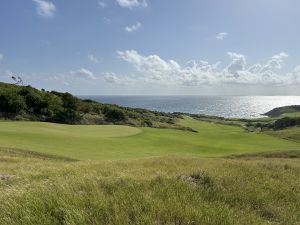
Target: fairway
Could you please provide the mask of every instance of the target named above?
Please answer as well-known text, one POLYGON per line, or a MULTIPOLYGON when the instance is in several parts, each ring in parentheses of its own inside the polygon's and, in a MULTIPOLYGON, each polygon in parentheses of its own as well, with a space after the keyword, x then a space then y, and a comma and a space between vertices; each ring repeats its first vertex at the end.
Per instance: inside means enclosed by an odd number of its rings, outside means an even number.
POLYGON ((182 125, 189 126, 199 133, 170 129, 139 128, 124 126, 99 125, 81 126, 77 126, 35 122, 14 122, 0 121, 0 147, 23 149, 82 160, 109 159, 119 159, 149 157, 171 155, 179 155, 209 157, 216 157, 242 153, 274 151, 296 150, 300 150, 300 143, 298 143, 265 134, 251 133, 245 131, 239 127, 203 122, 187 118, 181 121, 182 125))

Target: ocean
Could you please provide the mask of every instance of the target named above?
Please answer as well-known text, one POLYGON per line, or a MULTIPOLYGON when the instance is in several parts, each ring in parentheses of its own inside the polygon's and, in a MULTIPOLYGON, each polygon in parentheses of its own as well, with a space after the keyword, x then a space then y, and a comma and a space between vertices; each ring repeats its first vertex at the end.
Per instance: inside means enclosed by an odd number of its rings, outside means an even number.
POLYGON ((262 114, 267 112, 274 108, 289 105, 300 105, 300 96, 80 96, 80 98, 93 100, 104 103, 116 104, 122 106, 137 108, 141 108, 164 112, 179 112, 217 116, 229 118, 256 118, 263 117, 262 114))

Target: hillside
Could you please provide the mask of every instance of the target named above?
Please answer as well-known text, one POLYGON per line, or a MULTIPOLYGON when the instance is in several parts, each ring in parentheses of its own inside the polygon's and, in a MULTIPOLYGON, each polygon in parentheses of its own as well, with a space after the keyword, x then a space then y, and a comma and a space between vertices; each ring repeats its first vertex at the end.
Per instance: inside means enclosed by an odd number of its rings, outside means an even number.
POLYGON ((273 117, 288 116, 299 116, 300 118, 300 105, 295 105, 293 106, 288 106, 280 107, 273 109, 270 111, 264 114, 265 115, 269 117, 273 117))
POLYGON ((118 105, 104 104, 89 100, 82 100, 68 93, 61 93, 54 91, 39 90, 30 86, 21 86, 4 83, 0 83, 0 119, 23 120, 61 123, 66 124, 120 124, 134 126, 142 126, 166 128, 189 129, 178 125, 175 121, 181 116, 165 113, 157 112, 141 109, 135 109, 117 106, 118 105))

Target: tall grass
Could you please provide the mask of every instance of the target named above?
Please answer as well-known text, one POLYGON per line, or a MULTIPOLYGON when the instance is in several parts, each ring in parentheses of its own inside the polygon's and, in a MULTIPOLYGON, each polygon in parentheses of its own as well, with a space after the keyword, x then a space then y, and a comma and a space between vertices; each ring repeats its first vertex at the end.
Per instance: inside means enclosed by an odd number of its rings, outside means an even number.
POLYGON ((168 224, 196 224, 211 225, 226 224, 230 225, 239 224, 279 224, 286 225, 299 224, 300 218, 300 159, 294 159, 208 159, 168 157, 121 161, 75 162, 70 162, 58 159, 32 158, 2 153, 0 157, 0 174, 8 177, 0 181, 0 224, 10 225, 19 224, 25 225, 40 224, 46 225, 65 224, 168 224))

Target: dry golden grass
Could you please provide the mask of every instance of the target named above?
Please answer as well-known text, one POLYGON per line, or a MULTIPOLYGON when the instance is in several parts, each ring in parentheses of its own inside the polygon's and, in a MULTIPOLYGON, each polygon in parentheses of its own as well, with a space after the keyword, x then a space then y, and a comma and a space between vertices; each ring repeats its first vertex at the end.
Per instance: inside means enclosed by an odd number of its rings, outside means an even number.
POLYGON ((163 157, 133 160, 111 161, 82 161, 74 162, 37 155, 10 153, 6 151, 0 151, 0 174, 8 177, 0 181, 0 224, 10 225, 19 224, 25 225, 40 224, 131 224, 197 224, 210 225, 226 224, 230 225, 239 224, 270 224, 295 225, 300 223, 300 159, 267 158, 227 159, 210 159, 174 157, 163 157))

